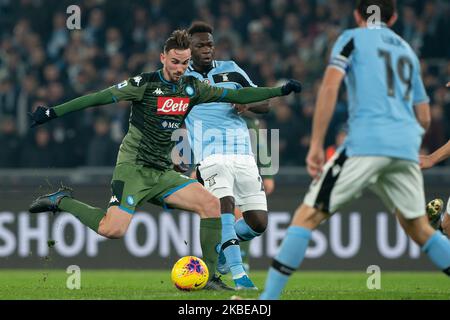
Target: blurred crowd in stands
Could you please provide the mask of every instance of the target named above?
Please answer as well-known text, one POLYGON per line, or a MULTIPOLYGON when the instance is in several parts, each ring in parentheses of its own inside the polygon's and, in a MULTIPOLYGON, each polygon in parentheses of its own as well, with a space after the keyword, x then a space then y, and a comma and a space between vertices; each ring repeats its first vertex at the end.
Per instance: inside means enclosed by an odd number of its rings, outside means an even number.
MULTIPOLYGON (((301 80, 305 87, 301 97, 272 99, 273 110, 262 118, 265 127, 279 129, 281 165, 304 165, 310 137, 311 123, 318 86, 327 64, 330 50, 338 35, 346 28, 354 27, 352 12, 354 0, 141 0, 123 1, 89 0, 75 1, 81 10, 81 30, 69 30, 66 25, 69 15, 66 10, 74 1, 58 0, 0 0, 0 168, 103 166, 114 165, 119 144, 127 130, 130 109, 128 102, 89 109, 66 116, 36 129, 29 129, 28 113, 39 105, 54 106, 73 98, 114 85, 131 76, 160 68, 159 56, 163 43, 172 30, 188 27, 193 20, 202 20, 210 23, 215 27, 216 58, 220 60, 233 59, 247 72, 254 83, 260 86, 275 86, 281 79, 294 78, 301 80)), ((421 59, 423 77, 432 105, 432 125, 424 140, 423 152, 429 152, 446 142, 449 136, 450 110, 450 90, 445 89, 445 83, 450 80, 450 2, 446 0, 398 0, 399 20, 394 30, 410 43, 421 59)), ((341 141, 347 114, 344 88, 338 102, 326 145, 332 147, 337 141, 341 141)))

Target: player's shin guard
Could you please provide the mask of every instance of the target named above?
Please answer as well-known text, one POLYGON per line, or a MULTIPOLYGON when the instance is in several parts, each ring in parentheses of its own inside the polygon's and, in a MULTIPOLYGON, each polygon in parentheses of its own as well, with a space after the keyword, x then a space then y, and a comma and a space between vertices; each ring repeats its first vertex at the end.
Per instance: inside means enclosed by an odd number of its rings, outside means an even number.
POLYGON ((440 231, 436 231, 427 241, 422 248, 422 251, 426 253, 434 264, 441 270, 449 276, 450 276, 450 242, 440 231))
POLYGON ((255 231, 247 224, 243 218, 241 218, 234 223, 234 228, 237 236, 240 241, 247 241, 252 239, 262 234, 255 231))
POLYGON ((302 227, 294 226, 289 226, 286 236, 283 241, 279 252, 273 261, 272 266, 270 267, 264 290, 260 297, 261 300, 273 300, 278 299, 289 278, 293 271, 299 267, 305 255, 311 236, 311 230, 302 227))
POLYGON ((231 272, 234 279, 239 278, 246 274, 243 267, 241 254, 239 244, 234 228, 234 223, 235 219, 234 214, 230 213, 222 213, 221 217, 222 225, 222 249, 231 272))
POLYGON ((98 233, 99 225, 104 216, 106 211, 102 209, 93 207, 81 202, 71 198, 65 197, 61 199, 61 201, 58 207, 62 210, 70 213, 80 220, 83 224, 87 226, 97 233, 98 233))

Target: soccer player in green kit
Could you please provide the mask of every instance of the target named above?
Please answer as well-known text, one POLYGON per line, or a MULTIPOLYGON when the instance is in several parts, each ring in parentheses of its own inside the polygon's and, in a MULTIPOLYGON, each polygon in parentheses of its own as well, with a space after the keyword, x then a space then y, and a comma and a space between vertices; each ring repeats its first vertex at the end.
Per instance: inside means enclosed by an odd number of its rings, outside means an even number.
MULTIPOLYGON (((198 213, 201 219, 201 244, 203 252, 215 252, 210 247, 216 244, 215 239, 221 236, 217 229, 207 227, 216 224, 212 221, 221 220, 219 200, 207 191, 200 183, 173 170, 171 151, 175 144, 171 139, 173 131, 179 128, 192 107, 201 103, 219 101, 243 104, 260 101, 301 91, 301 85, 298 81, 290 80, 282 87, 266 88, 247 88, 236 90, 212 87, 191 77, 183 77, 191 57, 189 35, 183 30, 175 30, 166 42, 160 58, 164 67, 156 72, 144 73, 104 90, 80 97, 52 108, 40 106, 32 113, 33 127, 70 113, 90 107, 103 105, 119 101, 132 101, 132 107, 129 130, 121 144, 111 184, 112 196, 107 210, 90 206, 74 199, 70 189, 63 187, 54 193, 41 196, 32 203, 29 209, 30 213, 66 211, 72 214, 84 224, 102 236, 112 239, 122 238, 127 230, 136 208, 148 201, 164 207, 176 208, 198 213)), ((221 243, 227 243, 231 251, 240 253, 237 239, 229 236, 230 232, 224 232, 223 227, 221 243)), ((235 283, 237 290, 255 287, 243 269, 242 277, 235 283)))

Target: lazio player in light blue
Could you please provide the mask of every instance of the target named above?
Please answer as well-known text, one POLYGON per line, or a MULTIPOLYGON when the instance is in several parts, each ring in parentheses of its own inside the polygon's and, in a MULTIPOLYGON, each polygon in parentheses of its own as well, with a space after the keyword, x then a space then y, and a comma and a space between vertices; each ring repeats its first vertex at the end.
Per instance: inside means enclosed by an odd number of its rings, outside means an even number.
MULTIPOLYGON (((237 289, 257 289, 248 277, 243 266, 239 242, 248 241, 262 234, 267 226, 267 203, 262 180, 251 148, 250 137, 246 122, 232 104, 216 102, 197 105, 189 114, 185 121, 189 142, 194 154, 194 162, 197 166, 197 179, 204 185, 207 190, 220 199, 221 211, 222 233, 226 233, 226 238, 233 240, 218 244, 216 254, 206 253, 205 261, 208 265, 210 272, 214 274, 216 269, 223 274, 231 271, 237 289), (235 221, 235 205, 239 206, 244 217, 235 221), (219 252, 218 264, 212 260, 216 260, 219 252)), ((186 73, 187 76, 192 76, 211 85, 231 89, 238 89, 244 87, 256 87, 245 72, 234 61, 220 61, 214 60, 214 42, 212 34, 212 27, 202 22, 194 22, 188 31, 191 41, 192 61, 186 73)), ((267 102, 257 105, 247 106, 251 111, 262 112, 269 110, 267 102)), ((214 277, 212 281, 218 282, 220 278, 214 277)))
POLYGON ((290 276, 301 264, 308 246, 312 230, 343 206, 367 189, 373 190, 398 219, 405 231, 422 249, 439 269, 450 277, 450 241, 429 225, 425 210, 425 201, 422 174, 419 167, 419 149, 423 134, 430 124, 430 114, 428 100, 421 78, 418 58, 408 44, 390 29, 397 19, 395 0, 358 0, 354 14, 358 28, 345 31, 339 38, 333 48, 329 65, 326 70, 319 92, 314 116, 311 143, 307 158, 307 169, 313 180, 301 206, 297 210, 278 253, 272 263, 261 299, 278 299, 290 276), (342 148, 324 165, 324 138, 335 106, 339 88, 345 77, 349 104, 348 135, 342 148), (376 21, 378 11, 380 20, 376 21))

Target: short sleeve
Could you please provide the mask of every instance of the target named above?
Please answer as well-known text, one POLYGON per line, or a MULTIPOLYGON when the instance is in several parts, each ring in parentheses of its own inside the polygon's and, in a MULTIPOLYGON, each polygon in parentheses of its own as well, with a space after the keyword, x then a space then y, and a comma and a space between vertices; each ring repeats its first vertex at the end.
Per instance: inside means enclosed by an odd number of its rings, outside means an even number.
POLYGON ((345 74, 346 74, 351 62, 351 55, 354 50, 354 34, 349 30, 343 33, 337 40, 333 46, 329 63, 329 66, 336 68, 345 74))
POLYGON ((146 89, 147 81, 145 74, 142 74, 137 76, 130 78, 114 86, 110 87, 110 92, 111 91, 113 95, 113 99, 116 101, 139 101, 143 99, 144 93, 146 89))

